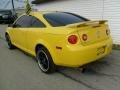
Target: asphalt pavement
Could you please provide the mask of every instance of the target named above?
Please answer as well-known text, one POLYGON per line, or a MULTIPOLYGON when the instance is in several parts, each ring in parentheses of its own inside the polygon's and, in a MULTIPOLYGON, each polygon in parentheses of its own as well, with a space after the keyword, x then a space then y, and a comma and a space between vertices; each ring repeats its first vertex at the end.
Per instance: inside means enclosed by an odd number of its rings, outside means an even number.
POLYGON ((81 73, 79 68, 59 68, 59 69, 56 73, 49 75, 45 74, 40 71, 36 62, 34 58, 26 54, 20 50, 19 49, 11 50, 8 49, 4 36, 5 28, 6 30, 7 25, 0 25, 0 90, 120 90, 120 51, 114 50, 111 53, 111 54, 103 58, 96 62, 92 63, 88 65, 86 71, 83 73, 81 73))

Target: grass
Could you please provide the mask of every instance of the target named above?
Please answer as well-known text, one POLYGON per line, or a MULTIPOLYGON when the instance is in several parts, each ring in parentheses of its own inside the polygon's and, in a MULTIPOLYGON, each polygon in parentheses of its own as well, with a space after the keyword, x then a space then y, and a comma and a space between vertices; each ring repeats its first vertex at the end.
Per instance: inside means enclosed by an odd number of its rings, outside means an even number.
POLYGON ((118 44, 113 44, 113 49, 116 50, 120 50, 120 45, 118 44))

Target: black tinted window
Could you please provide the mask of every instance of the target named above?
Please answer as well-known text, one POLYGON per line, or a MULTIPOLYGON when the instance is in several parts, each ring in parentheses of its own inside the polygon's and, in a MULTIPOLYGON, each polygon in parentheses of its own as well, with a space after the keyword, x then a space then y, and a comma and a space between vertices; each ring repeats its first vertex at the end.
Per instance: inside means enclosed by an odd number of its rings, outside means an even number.
POLYGON ((41 21, 34 17, 32 17, 31 27, 37 27, 35 28, 40 27, 41 27, 41 28, 46 26, 41 22, 41 21))
POLYGON ((45 26, 40 20, 33 16, 23 16, 21 17, 17 20, 15 24, 17 27, 20 27, 23 28, 21 27, 26 28, 35 27, 33 28, 41 27, 45 27, 45 26))
POLYGON ((17 20, 15 24, 17 28, 18 27, 30 27, 31 23, 31 18, 28 16, 23 16, 21 17, 17 20))
POLYGON ((86 21, 88 20, 84 18, 74 14, 68 13, 63 13, 65 12, 61 13, 60 12, 58 13, 50 13, 44 14, 44 18, 53 26, 64 26, 70 24, 81 22, 86 21))

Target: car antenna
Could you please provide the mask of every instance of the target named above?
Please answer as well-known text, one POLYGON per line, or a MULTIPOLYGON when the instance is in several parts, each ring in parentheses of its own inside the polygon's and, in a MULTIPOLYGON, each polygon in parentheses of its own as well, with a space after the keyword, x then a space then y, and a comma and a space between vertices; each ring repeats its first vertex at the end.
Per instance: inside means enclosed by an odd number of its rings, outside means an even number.
POLYGON ((29 2, 29 0, 26 0, 26 7, 25 11, 28 16, 32 10, 31 7, 31 6, 29 2))

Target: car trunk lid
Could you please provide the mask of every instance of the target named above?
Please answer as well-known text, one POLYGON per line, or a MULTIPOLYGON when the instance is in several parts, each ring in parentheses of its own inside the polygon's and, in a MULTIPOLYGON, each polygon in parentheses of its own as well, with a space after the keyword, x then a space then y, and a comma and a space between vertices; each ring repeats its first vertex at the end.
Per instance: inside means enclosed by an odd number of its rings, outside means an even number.
POLYGON ((78 33, 80 40, 82 44, 82 45, 86 45, 98 42, 104 40, 108 38, 108 34, 107 36, 106 29, 107 31, 108 27, 105 23, 108 21, 106 20, 100 20, 96 21, 90 21, 79 23, 67 25, 67 27, 72 28, 76 28, 76 30, 78 33))

